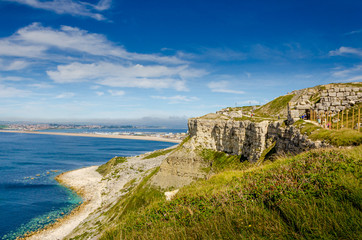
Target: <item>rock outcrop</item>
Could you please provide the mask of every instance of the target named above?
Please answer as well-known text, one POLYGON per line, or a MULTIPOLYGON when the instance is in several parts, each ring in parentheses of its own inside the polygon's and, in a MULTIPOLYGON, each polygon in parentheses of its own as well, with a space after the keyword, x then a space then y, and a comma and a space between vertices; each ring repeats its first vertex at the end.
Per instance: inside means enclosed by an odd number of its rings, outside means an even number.
POLYGON ((293 126, 286 126, 282 127, 283 121, 278 121, 274 122, 270 121, 254 122, 249 121, 221 120, 212 120, 197 118, 189 119, 188 125, 191 138, 191 143, 196 149, 197 147, 221 151, 233 155, 238 155, 252 162, 257 161, 261 156, 264 150, 275 142, 275 150, 278 152, 289 152, 296 154, 306 150, 328 145, 319 141, 312 141, 305 135, 300 133, 299 129, 293 126))
POLYGON ((282 120, 274 121, 269 118, 263 117, 272 115, 285 116, 289 104, 289 110, 288 114, 295 113, 297 120, 301 113, 306 113, 306 110, 335 112, 349 108, 358 103, 362 102, 362 83, 347 83, 345 84, 331 84, 293 91, 293 92, 278 98, 263 106, 250 110, 252 112, 262 114, 250 120, 244 120, 243 111, 246 107, 232 108, 226 108, 214 113, 208 114, 202 117, 189 119, 188 124, 190 139, 169 156, 162 164, 159 172, 154 179, 154 183, 164 188, 172 186, 178 188, 189 183, 195 179, 207 177, 205 172, 201 169, 209 167, 199 154, 202 149, 209 149, 224 152, 233 155, 238 155, 243 159, 255 162, 262 159, 271 148, 277 153, 289 153, 296 154, 311 149, 330 146, 329 144, 319 141, 312 141, 306 135, 301 133, 297 127, 290 125, 295 121, 286 121, 286 125, 282 120))
POLYGON ((221 151, 233 155, 240 155, 242 159, 248 160, 252 162, 258 161, 261 157, 264 151, 273 145, 276 153, 287 152, 296 154, 310 149, 329 146, 328 144, 318 141, 312 141, 305 135, 300 133, 299 129, 293 126, 284 126, 282 121, 275 122, 269 121, 256 122, 219 119, 213 119, 193 118, 188 120, 190 139, 181 146, 166 159, 161 164, 159 173, 153 178, 152 183, 160 187, 165 188, 173 187, 179 188, 190 183, 195 179, 206 178, 207 174, 202 169, 210 166, 199 154, 202 149, 211 149, 217 151, 221 151))

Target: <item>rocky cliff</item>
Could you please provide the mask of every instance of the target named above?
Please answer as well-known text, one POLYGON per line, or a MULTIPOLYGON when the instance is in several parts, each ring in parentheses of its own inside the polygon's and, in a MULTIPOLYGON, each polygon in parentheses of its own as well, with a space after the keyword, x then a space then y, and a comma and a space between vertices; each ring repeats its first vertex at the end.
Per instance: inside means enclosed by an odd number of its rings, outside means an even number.
POLYGON ((205 162, 200 155, 201 149, 210 149, 227 153, 233 155, 239 155, 242 160, 248 160, 252 162, 257 162, 272 147, 276 153, 291 153, 296 154, 310 149, 328 146, 328 144, 318 141, 312 141, 305 135, 300 133, 299 129, 293 126, 285 126, 282 121, 274 122, 270 121, 254 122, 247 120, 242 121, 219 119, 191 118, 188 123, 190 139, 169 156, 161 165, 160 171, 154 178, 153 183, 163 188, 172 187, 180 187, 200 178, 206 178, 208 174, 201 169, 208 167, 210 163, 205 162))
POLYGON ((155 184, 165 188, 170 186, 179 187, 189 183, 194 179, 207 177, 206 173, 201 170, 209 166, 199 154, 204 148, 227 153, 231 155, 239 155, 241 160, 247 160, 251 162, 261 161, 268 152, 272 150, 277 153, 289 153, 296 154, 311 149, 330 146, 326 143, 309 139, 306 134, 302 134, 296 126, 292 125, 293 121, 278 120, 278 118, 286 116, 287 106, 289 106, 289 111, 297 111, 296 115, 298 120, 301 112, 307 109, 315 111, 334 111, 346 109, 362 102, 362 83, 350 83, 346 84, 330 84, 306 89, 298 90, 275 99, 261 107, 250 107, 226 108, 216 113, 208 114, 202 117, 189 119, 188 124, 190 139, 169 156, 162 164, 159 172, 154 180, 155 184), (254 117, 250 117, 252 112, 254 117))
POLYGON ((293 126, 285 126, 282 121, 278 121, 274 122, 270 121, 254 122, 246 120, 245 121, 225 120, 211 120, 199 118, 194 118, 189 120, 188 125, 191 139, 190 144, 197 148, 199 147, 223 152, 234 155, 239 155, 243 158, 253 162, 257 161, 265 150, 275 143, 275 150, 278 152, 290 152, 295 154, 307 150, 327 145, 319 141, 315 142, 307 138, 307 136, 300 133, 299 129, 293 126))

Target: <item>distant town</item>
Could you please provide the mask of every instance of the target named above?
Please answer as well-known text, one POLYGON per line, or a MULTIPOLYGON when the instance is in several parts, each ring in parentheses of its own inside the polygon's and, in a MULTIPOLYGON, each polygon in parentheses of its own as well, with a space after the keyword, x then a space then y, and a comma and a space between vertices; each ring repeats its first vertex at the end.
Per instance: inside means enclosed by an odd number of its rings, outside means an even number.
POLYGON ((185 128, 185 132, 175 132, 171 129, 167 129, 163 127, 151 126, 143 126, 121 125, 108 125, 88 124, 84 125, 74 124, 42 124, 44 123, 39 124, 31 123, 33 124, 19 123, 10 123, 8 124, 0 124, 0 129, 4 130, 15 131, 35 132, 44 131, 51 131, 62 132, 62 130, 66 130, 63 132, 72 132, 68 130, 78 130, 77 133, 81 133, 99 135, 115 135, 138 136, 148 136, 165 138, 170 139, 181 140, 186 137, 187 131, 185 128), (163 129, 166 131, 152 131, 158 129, 156 130, 163 129))

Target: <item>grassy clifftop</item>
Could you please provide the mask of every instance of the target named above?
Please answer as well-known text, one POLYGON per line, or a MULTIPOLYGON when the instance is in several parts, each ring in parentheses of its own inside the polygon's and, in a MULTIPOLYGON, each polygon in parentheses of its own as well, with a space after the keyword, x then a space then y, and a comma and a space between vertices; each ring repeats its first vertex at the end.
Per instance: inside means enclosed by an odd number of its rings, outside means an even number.
MULTIPOLYGON (((207 180, 198 181, 189 186, 182 188, 174 200, 167 202, 157 189, 149 190, 151 186, 144 183, 132 196, 146 198, 141 192, 148 192, 147 199, 139 200, 140 205, 125 213, 114 226, 107 229, 100 239, 278 239, 358 239, 362 231, 362 200, 361 175, 362 145, 349 149, 338 149, 316 150, 298 155, 293 157, 281 158, 274 162, 267 162, 260 166, 252 165, 244 165, 237 170, 222 170, 228 168, 223 165, 216 175, 207 180)), ((231 161, 234 166, 237 162, 221 156, 226 161, 231 161)))

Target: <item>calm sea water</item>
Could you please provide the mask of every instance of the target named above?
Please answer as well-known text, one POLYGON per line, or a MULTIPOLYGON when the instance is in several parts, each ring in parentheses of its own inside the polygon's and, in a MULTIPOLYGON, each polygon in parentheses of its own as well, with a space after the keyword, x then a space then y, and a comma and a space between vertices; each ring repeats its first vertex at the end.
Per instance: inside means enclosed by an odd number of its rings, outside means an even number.
POLYGON ((81 199, 72 191, 59 185, 53 178, 59 173, 87 166, 103 164, 114 156, 132 156, 147 152, 172 146, 175 143, 119 139, 96 138, 82 137, 11 133, 0 133, 0 239, 13 239, 29 231, 33 231, 53 222, 58 218, 68 213, 81 203, 81 199))

